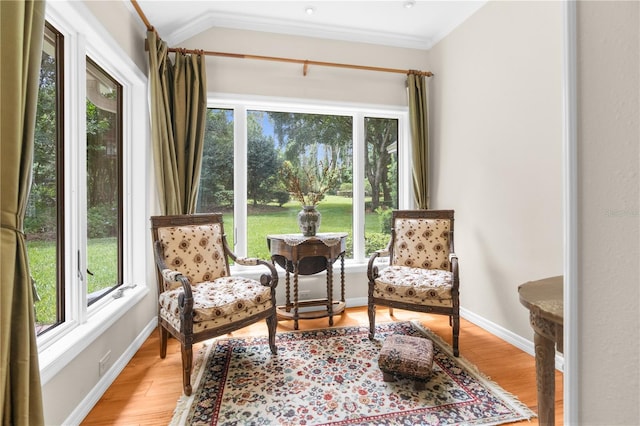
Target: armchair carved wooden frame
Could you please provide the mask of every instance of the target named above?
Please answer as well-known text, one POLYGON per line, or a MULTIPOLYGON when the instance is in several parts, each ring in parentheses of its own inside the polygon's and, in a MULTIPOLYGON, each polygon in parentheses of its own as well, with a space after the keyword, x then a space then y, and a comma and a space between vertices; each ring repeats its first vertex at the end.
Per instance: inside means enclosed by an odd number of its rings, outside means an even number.
POLYGON ((278 281, 278 276, 274 266, 269 262, 259 259, 237 257, 228 247, 223 228, 222 214, 204 214, 161 216, 151 216, 151 230, 157 268, 158 292, 158 320, 160 339, 160 357, 165 358, 169 333, 181 343, 183 374, 183 392, 189 396, 192 391, 190 379, 193 359, 192 344, 229 333, 265 318, 267 325, 271 352, 276 355, 275 337, 277 322, 276 316, 275 291, 278 281), (268 271, 260 276, 260 281, 230 275, 229 259, 240 265, 265 267, 268 271))
POLYGON ((445 315, 449 316, 449 321, 453 329, 452 343, 454 355, 459 356, 459 332, 460 328, 459 305, 459 283, 458 260, 454 250, 454 210, 393 210, 392 215, 391 240, 387 248, 373 253, 369 260, 367 272, 368 278, 368 313, 370 325, 369 339, 373 339, 375 332, 375 311, 377 305, 388 306, 392 314, 394 308, 445 315), (376 260, 384 256, 389 256, 389 265, 380 270, 376 264, 376 260))

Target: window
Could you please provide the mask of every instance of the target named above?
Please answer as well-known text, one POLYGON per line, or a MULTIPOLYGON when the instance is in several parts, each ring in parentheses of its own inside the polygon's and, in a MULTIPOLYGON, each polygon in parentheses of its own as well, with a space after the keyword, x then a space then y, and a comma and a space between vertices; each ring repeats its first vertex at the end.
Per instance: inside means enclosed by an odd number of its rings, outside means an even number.
POLYGON ((63 112, 63 91, 62 69, 64 55, 63 36, 50 25, 46 24, 44 32, 35 132, 34 155, 32 171, 32 181, 24 225, 30 262, 31 274, 34 281, 36 330, 39 334, 65 320, 65 284, 63 256, 64 250, 64 225, 63 216, 64 182, 63 163, 64 153, 63 112))
MULTIPOLYGON (((216 109, 210 108, 207 113, 206 128, 200 182, 201 188, 198 194, 196 210, 203 212, 222 212, 226 233, 233 229, 234 187, 234 171, 232 166, 234 162, 234 132, 233 111, 228 109, 216 109)), ((227 235, 227 241, 230 247, 233 247, 233 235, 227 235)))
POLYGON ((154 285, 146 274, 151 270, 148 259, 148 201, 148 186, 152 161, 148 139, 147 78, 104 28, 86 16, 86 6, 77 2, 48 2, 45 14, 46 24, 42 59, 31 189, 25 216, 25 229, 30 269, 40 301, 35 301, 36 323, 41 379, 43 386, 106 332, 126 313, 140 308, 140 302, 154 285))
POLYGON ((122 164, 122 148, 121 125, 122 116, 121 85, 87 57, 86 64, 86 161, 87 245, 87 304, 91 305, 122 283, 122 164))
POLYGON ((399 173, 404 139, 402 126, 407 112, 353 109, 313 107, 266 105, 254 106, 243 104, 209 109, 197 211, 222 211, 225 215, 225 227, 227 234, 233 233, 236 254, 269 259, 266 235, 281 233, 299 233, 296 218, 302 205, 289 194, 282 178, 281 171, 286 161, 297 170, 311 170, 318 164, 334 164, 339 170, 338 183, 326 193, 318 208, 322 215, 319 232, 347 232, 347 257, 361 262, 372 252, 385 246, 390 236, 390 211, 402 204, 400 194, 409 185, 400 185, 399 173))
POLYGON ((398 119, 365 117, 365 131, 366 149, 364 157, 365 181, 365 192, 366 196, 365 207, 365 236, 365 255, 368 256, 377 250, 384 248, 388 242, 391 231, 391 211, 398 208, 398 119))
MULTIPOLYGON (((350 185, 352 179, 353 117, 339 115, 260 111, 252 110, 247 113, 248 144, 247 151, 247 198, 248 204, 248 254, 253 257, 270 258, 265 241, 267 234, 298 233, 297 216, 302 204, 290 196, 278 173, 286 160, 304 174, 316 173, 318 164, 334 164, 340 171, 339 185, 350 185)), ((320 232, 350 232, 352 228, 353 202, 352 197, 339 195, 340 186, 336 186, 325 195, 318 209, 322 213, 320 232)))
POLYGON ((31 274, 33 278, 35 299, 36 333, 41 336, 63 324, 81 323, 87 319, 97 302, 124 282, 123 125, 122 84, 89 57, 75 63, 64 55, 67 40, 55 26, 48 22, 45 26, 37 110, 31 189, 25 216, 25 229, 31 274), (84 91, 76 88, 65 73, 86 75, 84 91), (83 112, 85 117, 83 124, 77 117, 64 117, 67 109, 83 112))

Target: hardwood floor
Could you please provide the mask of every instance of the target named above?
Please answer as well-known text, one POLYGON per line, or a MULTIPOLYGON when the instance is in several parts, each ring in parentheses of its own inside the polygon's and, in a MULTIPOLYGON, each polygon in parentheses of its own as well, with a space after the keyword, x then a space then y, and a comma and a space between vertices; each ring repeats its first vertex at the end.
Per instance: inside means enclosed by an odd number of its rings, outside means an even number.
MULTIPOLYGON (((82 425, 165 425, 170 422, 176 402, 182 393, 180 345, 173 339, 169 340, 166 359, 160 359, 158 332, 153 332, 134 357, 84 420, 82 425)), ((533 410, 537 411, 535 364, 533 357, 465 320, 461 320, 460 354, 473 363, 485 374, 533 410)), ((451 344, 451 331, 447 317, 399 310, 394 310, 394 317, 389 317, 387 308, 378 308, 376 322, 417 320, 451 344)), ((341 315, 334 318, 334 326, 364 325, 368 323, 366 307, 349 308, 341 315)), ((557 425, 563 425, 563 388, 562 373, 556 371, 556 399, 555 416, 557 425)), ((264 321, 234 332, 233 336, 262 335, 268 334, 264 321)), ((300 321, 300 329, 326 328, 328 324, 327 318, 300 321)), ((280 321, 278 332, 293 331, 293 321, 280 321)), ((538 425, 537 419, 517 423, 524 425, 538 425)), ((195 354, 200 345, 194 347, 195 354)))

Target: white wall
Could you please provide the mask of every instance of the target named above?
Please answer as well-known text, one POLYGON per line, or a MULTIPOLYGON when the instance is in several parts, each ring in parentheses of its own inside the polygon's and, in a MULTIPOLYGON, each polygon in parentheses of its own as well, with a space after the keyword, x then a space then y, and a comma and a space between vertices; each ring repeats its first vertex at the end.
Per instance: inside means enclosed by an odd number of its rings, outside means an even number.
POLYGON ((637 425, 640 420, 640 265, 640 148, 640 107, 640 2, 598 2, 582 1, 577 3, 578 109, 577 113, 578 183, 578 291, 577 353, 579 358, 577 395, 578 423, 582 425, 637 425))
POLYGON ((84 1, 84 4, 93 15, 99 19, 100 23, 121 48, 125 51, 138 67, 142 71, 146 74, 148 59, 148 52, 144 50, 146 34, 144 30, 144 25, 137 15, 129 12, 129 10, 133 10, 133 6, 129 5, 129 0, 117 1, 92 0, 94 1, 84 1))
MULTIPOLYGON (((560 2, 489 2, 430 51, 430 66, 435 74, 430 83, 431 92, 430 103, 432 146, 432 208, 452 208, 456 210, 456 251, 460 257, 461 307, 528 340, 532 339, 533 332, 528 322, 528 311, 519 302, 517 288, 522 282, 563 274, 562 187, 562 150, 561 69, 562 14, 560 2)), ((464 330, 460 349, 464 353, 464 330)))
MULTIPOLYGON (((157 303, 156 292, 152 289, 147 296, 106 330, 98 335, 84 350, 62 369, 42 387, 45 425, 68 425, 79 424, 126 365, 138 349, 154 329, 155 308, 157 303), (110 350, 109 369, 103 375, 99 374, 98 364, 100 359, 110 350)), ((155 282, 149 280, 150 285, 155 286, 155 282)))

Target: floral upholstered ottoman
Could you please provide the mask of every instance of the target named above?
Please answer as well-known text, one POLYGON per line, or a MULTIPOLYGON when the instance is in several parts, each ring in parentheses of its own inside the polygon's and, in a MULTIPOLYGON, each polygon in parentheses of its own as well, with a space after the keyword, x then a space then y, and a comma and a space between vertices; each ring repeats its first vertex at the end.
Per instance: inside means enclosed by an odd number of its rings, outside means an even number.
POLYGON ((395 380, 395 375, 408 378, 415 380, 415 390, 423 390, 432 372, 433 358, 433 344, 430 339, 412 336, 398 335, 391 335, 386 338, 379 355, 378 364, 380 369, 383 373, 383 380, 387 382, 395 380))

